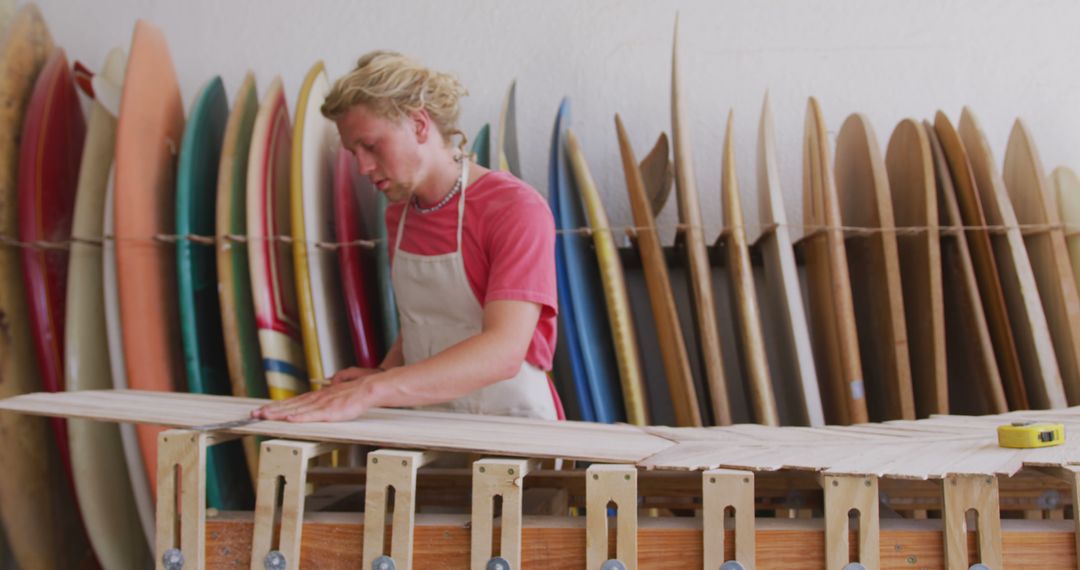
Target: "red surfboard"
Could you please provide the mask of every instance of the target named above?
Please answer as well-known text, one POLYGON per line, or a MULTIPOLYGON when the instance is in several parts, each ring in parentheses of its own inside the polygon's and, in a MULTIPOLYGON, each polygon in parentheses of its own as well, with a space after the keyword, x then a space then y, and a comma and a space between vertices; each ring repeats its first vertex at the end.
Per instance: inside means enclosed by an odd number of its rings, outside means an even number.
MULTIPOLYGON (((365 265, 365 250, 358 246, 339 247, 339 258, 350 331, 356 358, 360 367, 375 368, 379 363, 373 327, 374 318, 364 277, 371 264, 365 265)), ((366 182, 359 172, 355 158, 342 148, 337 157, 334 180, 334 206, 337 241, 344 243, 371 237, 364 232, 361 208, 361 196, 366 182)), ((369 274, 368 278, 375 277, 369 274)))
MULTIPOLYGON (((18 234, 21 241, 63 242, 71 237, 76 192, 86 127, 67 59, 62 49, 56 49, 48 59, 36 83, 30 99, 22 132, 19 162, 19 219, 18 234)), ((22 248, 23 276, 26 289, 33 343, 43 385, 47 391, 55 392, 64 390, 63 344, 68 255, 67 249, 42 248, 22 248)), ((71 468, 66 423, 63 419, 51 418, 51 422, 68 478, 71 483, 71 468)))

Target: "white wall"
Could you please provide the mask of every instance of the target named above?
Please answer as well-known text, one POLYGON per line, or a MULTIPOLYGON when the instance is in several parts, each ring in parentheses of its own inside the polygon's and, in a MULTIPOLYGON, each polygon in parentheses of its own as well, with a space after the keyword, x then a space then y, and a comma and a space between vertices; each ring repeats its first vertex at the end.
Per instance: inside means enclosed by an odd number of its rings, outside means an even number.
MULTIPOLYGON (((41 0, 42 11, 57 41, 73 57, 96 69, 112 46, 127 46, 135 20, 143 17, 163 28, 170 44, 187 106, 206 80, 221 73, 231 95, 247 69, 254 70, 262 90, 280 73, 293 105, 303 75, 321 57, 334 77, 346 72, 361 53, 381 47, 412 54, 431 66, 456 73, 472 92, 464 102, 463 127, 471 135, 485 122, 496 123, 503 95, 512 78, 518 78, 518 119, 524 178, 546 194, 548 150, 554 113, 562 95, 573 98, 574 123, 614 224, 629 224, 630 219, 612 117, 621 112, 640 156, 661 130, 670 132, 670 66, 672 31, 676 10, 681 14, 682 56, 696 174, 710 241, 720 231, 719 162, 726 111, 734 107, 739 176, 748 221, 757 220, 754 156, 762 94, 771 91, 789 219, 801 220, 801 138, 807 96, 819 97, 830 130, 835 132, 849 112, 864 112, 872 119, 883 151, 894 126, 903 117, 929 118, 941 108, 956 122, 962 105, 971 105, 980 118, 1000 165, 1013 119, 1023 116, 1037 139, 1047 171, 1060 163, 1080 167, 1080 77, 1076 63, 1080 47, 1080 3, 1063 0, 1002 1, 994 0, 911 1, 815 0, 649 2, 636 0, 518 2, 487 0, 444 2, 345 0, 93 0, 41 0)), ((675 223, 673 199, 660 223, 675 223)))

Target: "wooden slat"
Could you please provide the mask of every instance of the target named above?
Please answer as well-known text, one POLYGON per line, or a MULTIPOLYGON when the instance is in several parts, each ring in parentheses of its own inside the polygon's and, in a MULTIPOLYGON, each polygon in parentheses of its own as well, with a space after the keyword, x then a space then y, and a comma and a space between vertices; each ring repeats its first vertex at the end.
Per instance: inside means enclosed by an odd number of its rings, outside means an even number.
POLYGON ((754 473, 746 471, 724 470, 709 470, 702 473, 703 540, 705 545, 705 568, 719 568, 725 561, 732 560, 737 562, 746 570, 752 570, 756 567, 755 558, 755 548, 754 473), (730 544, 725 527, 725 513, 729 507, 733 509, 734 545, 734 555, 729 559, 725 554, 730 544))
POLYGON ((978 555, 973 562, 980 562, 990 568, 1003 568, 1003 558, 1001 550, 1001 524, 998 506, 998 487, 996 478, 981 476, 947 477, 943 482, 944 503, 943 522, 945 529, 945 544, 946 566, 949 570, 963 570, 968 568, 972 561, 969 555, 968 532, 966 521, 966 514, 969 509, 975 509, 978 541, 978 555))
POLYGON ((610 545, 614 537, 616 546, 614 558, 622 563, 627 570, 638 570, 638 540, 637 469, 627 465, 591 465, 586 474, 587 513, 586 522, 586 568, 600 568, 609 558, 610 545), (608 505, 613 503, 617 510, 614 530, 609 527, 608 505))

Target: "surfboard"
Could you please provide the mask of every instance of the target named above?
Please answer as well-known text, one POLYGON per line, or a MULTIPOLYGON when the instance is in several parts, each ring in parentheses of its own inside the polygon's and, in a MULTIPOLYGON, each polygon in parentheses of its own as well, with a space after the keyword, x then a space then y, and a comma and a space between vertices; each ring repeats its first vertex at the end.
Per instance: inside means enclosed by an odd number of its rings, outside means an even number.
MULTIPOLYGON (((102 247, 92 242, 102 239, 106 189, 115 149, 116 118, 99 103, 92 104, 80 166, 72 229, 72 242, 67 277, 64 367, 65 389, 69 391, 110 389, 114 387, 109 359, 104 300, 102 247)), ((105 568, 145 568, 152 563, 148 541, 142 539, 142 529, 118 426, 111 423, 72 419, 68 421, 72 465, 77 498, 85 527, 98 559, 105 568)), ((126 56, 120 48, 110 50, 101 74, 114 85, 122 83, 126 56)))
POLYGON ((1067 248, 1056 201, 1045 184, 1046 178, 1036 145, 1025 123, 1018 118, 1011 131, 1004 161, 1003 178, 1019 224, 1045 227, 1044 229, 1023 232, 1023 240, 1026 246, 1052 341, 1068 405, 1080 405, 1080 300, 1070 264, 1067 248))
MULTIPOLYGON (((225 354, 214 249, 213 245, 181 239, 177 244, 178 297, 188 392, 203 394, 230 395, 232 391, 225 354)), ((177 170, 176 209, 176 232, 180 235, 208 236, 214 234, 216 193, 224 129, 229 115, 227 98, 221 77, 214 77, 203 87, 192 106, 181 144, 177 170)), ((240 439, 212 446, 206 456, 206 498, 208 506, 219 509, 240 510, 251 508, 254 502, 252 483, 240 439)))
POLYGON ((975 415, 1003 413, 1009 410, 978 284, 978 279, 965 232, 961 229, 964 225, 953 181, 955 173, 951 171, 934 127, 924 120, 923 127, 931 147, 934 164, 939 219, 944 315, 946 331, 946 362, 948 374, 950 413, 975 415))
POLYGON ((776 360, 780 365, 773 377, 776 393, 786 396, 778 399, 782 422, 789 425, 806 425, 814 427, 826 425, 801 290, 801 286, 781 188, 770 99, 766 93, 760 118, 757 159, 758 203, 759 217, 763 232, 757 243, 763 259, 766 301, 762 307, 773 307, 775 317, 765 321, 767 335, 770 321, 777 327, 777 333, 768 336, 777 340, 780 356, 776 360), (791 405, 783 406, 781 401, 790 401, 791 405))
POLYGON ((299 319, 291 246, 280 238, 291 235, 289 207, 290 159, 292 134, 286 101, 279 76, 271 84, 259 109, 254 125, 248 162, 247 185, 247 224, 249 240, 249 266, 263 368, 271 399, 277 400, 289 398, 308 390, 311 378, 307 375, 299 319))
POLYGON ((312 381, 312 390, 321 387, 319 382, 356 361, 348 349, 349 332, 337 256, 333 250, 318 247, 317 243, 332 243, 336 241, 334 211, 334 176, 339 140, 335 123, 323 117, 319 110, 331 86, 321 60, 310 69, 302 85, 296 109, 295 136, 292 141, 290 198, 291 228, 294 241, 292 248, 300 322, 308 374, 312 381))
MULTIPOLYGON (((70 238, 79 168, 86 127, 64 50, 58 48, 51 53, 39 75, 27 105, 20 142, 18 179, 19 239, 25 242, 64 242, 70 238)), ((23 271, 34 350, 43 387, 46 391, 55 392, 64 390, 63 339, 68 257, 67 249, 23 248, 21 252, 23 271)), ((53 418, 50 422, 69 484, 74 490, 66 421, 53 418)))
POLYGON ((615 122, 627 189, 636 231, 635 243, 641 258, 652 312, 657 329, 657 336, 666 379, 671 396, 677 425, 681 427, 702 427, 700 407, 693 381, 688 354, 679 321, 671 285, 649 198, 646 193, 643 178, 627 134, 620 117, 616 113, 615 122))
POLYGON ((1070 167, 1059 166, 1050 174, 1049 183, 1054 192, 1064 228, 1069 255, 1075 282, 1080 288, 1080 231, 1080 178, 1070 167))
MULTIPOLYGON (((174 245, 158 242, 154 236, 175 234, 175 186, 176 158, 184 128, 184 118, 178 83, 164 35, 156 26, 140 20, 136 24, 126 70, 117 132, 115 178, 115 219, 117 279, 125 363, 130 388, 172 392, 182 385, 183 360, 178 323, 175 253, 174 245)), ((140 424, 137 428, 145 468, 148 474, 155 474, 157 467, 157 436, 164 428, 140 424)), ((150 477, 151 488, 156 493, 156 477, 150 477)))
MULTIPOLYGON (((253 73, 247 72, 239 89, 225 126, 218 172, 215 212, 215 234, 218 245, 215 256, 218 282, 219 303, 228 371, 233 395, 239 397, 268 398, 268 388, 262 366, 251 288, 248 253, 251 244, 230 241, 227 236, 247 236, 246 213, 247 166, 253 128, 258 106, 256 83, 253 73)), ((242 439, 249 472, 255 477, 258 472, 258 445, 255 438, 248 437, 242 439)))
POLYGON ((723 366, 709 260, 705 243, 703 223, 694 174, 686 120, 684 115, 685 103, 682 90, 681 74, 678 56, 678 18, 673 36, 671 90, 672 139, 673 144, 676 188, 679 210, 679 221, 683 228, 680 234, 684 240, 685 262, 688 268, 691 292, 691 309, 695 317, 699 353, 703 363, 702 370, 705 379, 713 425, 729 425, 732 421, 723 366))
POLYGON ((485 168, 490 168, 491 161, 490 158, 491 153, 490 144, 490 125, 485 123, 478 132, 474 140, 470 151, 473 156, 476 163, 485 168))
POLYGON ((639 168, 654 219, 661 212, 669 199, 674 180, 674 166, 670 158, 669 142, 665 133, 661 133, 650 152, 640 161, 639 168))
MULTIPOLYGON (((369 257, 369 252, 358 246, 346 246, 338 249, 338 258, 341 269, 342 286, 354 354, 359 367, 373 368, 379 365, 380 357, 375 335, 375 316, 370 300, 373 292, 369 290, 369 281, 373 275, 371 270, 372 266, 365 257, 369 257)), ((345 149, 339 147, 335 168, 333 197, 337 239, 341 244, 348 244, 361 239, 370 239, 371 235, 367 233, 361 198, 361 193, 373 194, 372 190, 364 177, 360 175, 356 159, 345 149)), ((374 200, 367 200, 367 206, 374 206, 374 200)))
POLYGON ((1011 323, 1011 316, 1006 306, 1004 287, 987 227, 987 217, 985 213, 966 145, 946 115, 939 110, 935 116, 935 129, 947 160, 964 226, 968 228, 965 232, 992 341, 996 359, 1010 410, 1025 410, 1029 408, 1027 389, 1024 384, 1016 341, 1011 323))
MULTIPOLYGON (((64 475, 63 466, 47 421, 23 415, 3 414, 0 418, 0 463, 5 467, 0 482, 0 512, 15 562, 22 568, 71 568, 87 562, 89 548, 64 475)), ((0 235, 15 239, 19 222, 17 192, 19 140, 27 105, 36 79, 55 45, 36 5, 29 3, 19 9, 3 37, 0 52, 0 235)), ((5 315, 6 334, 0 336, 0 398, 43 390, 34 353, 19 248, 0 246, 0 312, 5 315)))
POLYGON ((1051 336, 1032 268, 1014 210, 1001 177, 996 168, 990 147, 974 114, 965 106, 959 124, 959 134, 970 160, 976 184, 988 223, 993 226, 1004 226, 1004 233, 991 233, 991 241, 996 258, 1029 402, 1033 408, 1061 408, 1067 405, 1065 394, 1051 336))
POLYGON ((508 171, 516 177, 522 177, 518 147, 516 120, 516 79, 511 82, 501 110, 499 121, 498 146, 498 169, 502 171, 508 171))
POLYGON ((572 130, 568 128, 566 136, 566 148, 584 207, 596 254, 610 329, 614 347, 625 413, 628 423, 641 426, 650 424, 645 402, 645 392, 635 327, 630 309, 623 269, 614 241, 611 227, 598 190, 588 168, 580 143, 572 130))
POLYGON ((557 275, 562 273, 567 295, 559 295, 560 303, 566 303, 560 314, 573 313, 572 325, 576 328, 580 373, 574 372, 575 384, 583 384, 590 394, 596 421, 608 424, 625 419, 622 407, 611 331, 605 312, 605 305, 596 256, 590 248, 588 237, 576 231, 587 226, 577 185, 571 175, 567 157, 566 140, 570 117, 570 102, 564 98, 560 105, 552 137, 551 169, 553 176, 550 182, 549 199, 557 230, 556 248, 563 253, 556 260, 557 275))
POLYGON ((933 414, 948 414, 949 410, 941 251, 938 222, 939 218, 934 164, 929 141, 922 126, 913 119, 905 119, 898 124, 890 137, 885 158, 895 224, 897 228, 919 228, 918 233, 897 233, 896 241, 901 279, 904 315, 909 343, 909 361, 916 416, 923 419, 933 414))
POLYGON ((819 378, 822 379, 826 418, 829 424, 855 424, 868 422, 868 415, 849 274, 836 186, 829 156, 829 142, 821 110, 817 100, 811 97, 808 101, 804 132, 803 173, 803 215, 806 234, 803 239, 811 337, 819 378))
POLYGON ((875 230, 867 234, 858 234, 844 239, 849 267, 859 268, 849 272, 869 414, 872 421, 915 418, 915 411, 899 262, 888 179, 875 134, 867 118, 853 113, 843 124, 837 138, 834 170, 842 222, 844 226, 875 230))
POLYGON ((727 267, 731 282, 730 293, 738 324, 739 344, 754 417, 758 424, 775 426, 780 424, 767 357, 761 321, 761 312, 758 304, 736 173, 733 134, 733 111, 729 111, 725 136, 722 164, 721 190, 724 232, 719 239, 726 241, 727 267))

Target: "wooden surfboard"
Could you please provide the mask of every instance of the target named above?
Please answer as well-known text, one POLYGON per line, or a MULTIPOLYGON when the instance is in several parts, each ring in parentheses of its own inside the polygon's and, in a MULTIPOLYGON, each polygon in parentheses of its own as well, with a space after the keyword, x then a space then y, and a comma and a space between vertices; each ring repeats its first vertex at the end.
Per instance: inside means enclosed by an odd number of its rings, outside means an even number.
POLYGON ((724 232, 720 239, 726 239, 727 267, 730 276, 732 304, 735 308, 744 368, 755 419, 758 424, 775 426, 780 424, 766 352, 761 322, 761 313, 757 299, 735 168, 735 153, 733 137, 733 112, 729 111, 726 128, 722 166, 722 201, 724 232))
MULTIPOLYGON (((367 251, 358 246, 346 246, 338 250, 338 257, 341 269, 342 285, 354 354, 359 367, 374 368, 380 364, 380 356, 375 337, 375 316, 371 303, 372 293, 369 289, 369 283, 374 275, 367 251)), ((362 193, 373 194, 370 185, 360 173, 356 159, 346 149, 338 148, 334 180, 334 207, 338 242, 346 244, 362 239, 370 239, 365 222, 366 217, 363 212, 362 193)), ((374 200, 368 200, 366 206, 374 206, 374 200)))
POLYGON ((248 163, 247 186, 247 224, 249 239, 249 266, 263 367, 271 398, 277 400, 289 398, 308 390, 310 380, 305 368, 304 352, 301 336, 291 247, 279 238, 291 235, 289 207, 290 155, 292 135, 286 102, 280 78, 275 77, 259 109, 254 125, 248 163))
POLYGON ((333 192, 335 164, 340 143, 335 124, 321 115, 320 108, 331 87, 321 60, 310 69, 302 85, 296 109, 295 136, 292 141, 290 202, 292 235, 294 240, 292 248, 300 322, 308 374, 312 381, 312 390, 321 387, 319 382, 353 363, 355 359, 349 354, 347 319, 337 257, 334 251, 318 247, 316 242, 331 243, 336 241, 333 192))
POLYGON ((485 168, 490 168, 491 161, 490 158, 491 153, 490 142, 490 125, 485 123, 478 132, 474 140, 470 151, 473 156, 476 163, 485 168))
POLYGON ((961 229, 964 224, 953 181, 956 174, 951 171, 934 127, 928 121, 924 121, 923 127, 931 147, 935 168, 939 221, 941 232, 940 238, 948 378, 950 399, 950 413, 976 415, 1008 412, 1008 406, 978 285, 978 278, 970 252, 966 233, 961 229))
POLYGON ((649 416, 645 404, 645 393, 635 327, 632 318, 622 265, 614 241, 610 224, 599 193, 594 182, 577 138, 569 128, 566 137, 566 147, 585 209, 597 257, 617 363, 627 421, 634 425, 649 425, 649 416))
POLYGON ((665 133, 661 133, 650 152, 640 161, 639 168, 654 219, 661 212, 669 199, 674 179, 674 167, 670 157, 670 152, 668 139, 665 133))
POLYGON ((1046 176, 1033 138, 1022 120, 1017 119, 1010 135, 1003 168, 1003 178, 1019 224, 1045 227, 1044 229, 1024 232, 1023 236, 1053 343, 1062 382, 1069 405, 1080 405, 1080 300, 1071 267, 1056 201, 1045 184, 1046 176))
POLYGON ((510 85, 501 110, 499 122, 498 145, 498 169, 502 171, 508 171, 516 177, 521 178, 521 173, 516 124, 516 79, 510 85))
MULTIPOLYGON (((70 240, 79 169, 86 127, 64 49, 56 49, 51 53, 39 75, 27 105, 20 143, 18 176, 19 240, 26 242, 62 242, 70 240)), ((21 253, 32 338, 42 384, 46 392, 64 391, 63 342, 68 255, 66 249, 22 248, 21 253)), ((50 421, 69 484, 74 490, 66 422, 53 417, 50 421)))
POLYGON ((641 257, 653 316, 656 323, 661 356, 678 427, 700 427, 702 423, 699 403, 693 382, 688 354, 679 321, 669 277, 650 202, 645 189, 641 172, 620 117, 616 114, 615 119, 617 134, 630 203, 636 228, 636 246, 641 257))
POLYGON ((968 154, 987 223, 992 226, 1004 226, 1004 233, 991 233, 991 241, 997 262, 1007 307, 1030 405, 1034 408, 1063 408, 1067 403, 1051 336, 1030 261, 1013 207, 996 166, 989 146, 974 114, 965 106, 959 125, 960 137, 968 154))
MULTIPOLYGON (((177 269, 181 332, 186 368, 187 387, 191 393, 229 395, 232 391, 225 354, 214 249, 212 245, 181 240, 177 244, 177 269)), ((213 236, 215 226, 216 184, 218 180, 223 136, 229 113, 226 93, 220 77, 216 77, 205 85, 193 105, 180 147, 176 196, 176 230, 179 235, 213 236)), ((208 506, 219 509, 240 510, 251 508, 254 502, 252 479, 245 462, 241 440, 234 440, 210 447, 206 457, 206 497, 208 506)))
POLYGON ((897 233, 896 242, 900 269, 905 320, 909 342, 910 368, 916 416, 920 418, 949 413, 949 408, 941 253, 935 168, 929 140, 922 125, 911 119, 904 119, 894 130, 889 141, 885 158, 895 224, 897 228, 919 228, 918 233, 897 233))
POLYGON ((691 305, 697 327, 699 350, 703 363, 702 370, 705 378, 713 425, 729 425, 732 421, 723 366, 709 261, 705 243, 703 224, 694 174, 686 120, 684 113, 685 105, 681 84, 681 74, 678 57, 678 20, 676 20, 673 42, 671 90, 672 135, 674 155, 676 190, 678 199, 680 224, 684 226, 681 235, 685 241, 684 246, 691 285, 691 305))
POLYGON ((821 110, 816 99, 810 97, 807 107, 804 135, 803 178, 803 213, 806 235, 803 239, 807 280, 810 329, 819 378, 824 384, 823 390, 827 422, 833 424, 854 424, 868 422, 868 416, 862 370, 845 246, 841 229, 841 217, 829 153, 829 143, 821 110))
MULTIPOLYGON (((577 354, 581 364, 574 374, 575 384, 583 384, 591 397, 596 422, 611 423, 625 420, 618 380, 618 372, 610 327, 606 314, 601 279, 596 258, 590 246, 588 237, 576 231, 587 224, 577 186, 571 174, 567 158, 566 135, 570 118, 570 102, 564 98, 560 105, 553 132, 551 147, 551 173, 549 199, 557 230, 556 249, 562 253, 556 259, 557 274, 562 273, 567 296, 560 295, 561 315, 573 314, 571 324, 576 328, 577 354)), ((572 334, 569 340, 573 343, 575 339, 572 334)))
MULTIPOLYGON (((234 397, 268 398, 268 388, 263 370, 255 320, 248 255, 250 243, 234 243, 225 236, 247 236, 246 211, 247 169, 251 137, 258 106, 256 83, 253 73, 247 72, 238 91, 224 131, 217 183, 215 234, 217 239, 216 260, 219 299, 228 370, 234 397)), ((255 477, 258 472, 258 445, 255 439, 250 437, 243 440, 249 472, 255 477)))
POLYGON ((1064 228, 1075 283, 1080 287, 1080 230, 1080 187, 1080 178, 1071 168, 1062 166, 1055 169, 1049 179, 1049 183, 1054 192, 1064 228))
MULTIPOLYGON (((116 118, 98 102, 92 105, 80 167, 72 230, 74 241, 70 249, 67 291, 64 364, 65 386, 68 391, 110 389, 114 387, 109 358, 104 299, 102 247, 78 239, 100 240, 103 235, 106 191, 115 149, 116 118)), ((68 423, 76 493, 85 527, 98 559, 105 568, 146 568, 151 562, 151 552, 143 533, 118 425, 72 418, 68 423)), ((122 84, 126 57, 122 49, 116 48, 109 53, 100 75, 114 85, 122 84)), ((141 466, 136 454, 136 465, 141 466)))
MULTIPOLYGON (((64 468, 47 421, 22 415, 4 414, 0 416, 0 463, 5 467, 0 482, 0 512, 15 562, 22 568, 70 568, 89 561, 89 548, 64 473, 64 468)), ((0 235, 16 239, 19 222, 17 191, 19 160, 19 140, 26 110, 34 84, 44 64, 54 49, 53 41, 37 6, 31 2, 19 9, 3 37, 0 52, 0 235)), ((7 324, 6 334, 0 336, 0 398, 43 390, 34 353, 19 248, 0 246, 0 309, 7 324)))
POLYGON ((899 262, 888 179, 875 134, 866 116, 855 114, 846 119, 837 137, 834 169, 842 222, 844 226, 874 230, 870 233, 845 238, 849 266, 859 270, 849 272, 869 414, 872 421, 915 418, 915 412, 899 262))
POLYGON ((799 279, 781 188, 770 102, 766 93, 760 120, 757 159, 759 214, 763 234, 757 243, 763 257, 767 300, 763 307, 773 305, 778 332, 774 336, 781 346, 780 367, 774 376, 776 393, 788 395, 793 404, 785 408, 781 406, 781 422, 791 425, 823 426, 825 420, 799 279))
MULTIPOLYGON (((184 126, 184 118, 178 83, 164 35, 158 27, 141 20, 136 25, 126 71, 117 135, 115 182, 115 219, 117 279, 126 372, 131 388, 172 392, 182 385, 183 362, 178 328, 175 252, 174 246, 157 242, 155 235, 173 235, 175 228, 175 166, 184 126)), ((137 428, 145 467, 148 474, 157 473, 157 436, 164 428, 140 424, 137 428)), ((150 477, 151 488, 156 491, 156 477, 150 477)))
POLYGON ((964 226, 968 228, 965 232, 991 337, 998 366, 1009 407, 1013 410, 1025 410, 1029 408, 1027 392, 1022 375, 1016 341, 1010 321, 1011 317, 1006 306, 1004 289, 987 226, 987 220, 967 149, 959 134, 945 114, 939 110, 935 117, 935 129, 947 160, 964 226))

